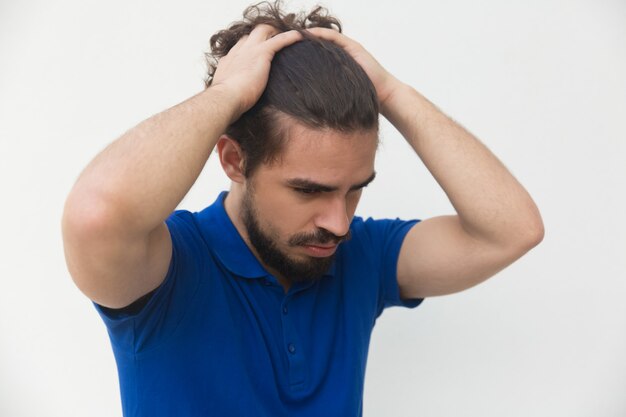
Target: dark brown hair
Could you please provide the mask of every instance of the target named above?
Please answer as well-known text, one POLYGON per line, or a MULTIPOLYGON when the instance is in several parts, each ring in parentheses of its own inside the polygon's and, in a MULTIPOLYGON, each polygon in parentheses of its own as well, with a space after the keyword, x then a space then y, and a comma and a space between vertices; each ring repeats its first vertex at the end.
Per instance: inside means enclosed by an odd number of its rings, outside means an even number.
POLYGON ((314 37, 304 30, 313 27, 326 27, 342 32, 340 21, 328 14, 327 10, 317 5, 309 14, 284 14, 279 0, 273 3, 263 2, 246 8, 243 14, 243 20, 232 23, 229 28, 218 32, 210 38, 211 53, 207 53, 208 74, 205 80, 206 88, 210 86, 219 58, 225 56, 241 37, 250 33, 257 24, 269 24, 280 31, 299 30, 303 35, 303 40, 284 48, 276 53, 273 59, 266 87, 258 102, 229 127, 225 133, 237 141, 243 150, 245 158, 245 174, 248 178, 260 163, 270 163, 277 160, 286 135, 282 128, 289 117, 308 127, 319 129, 331 129, 343 132, 378 130, 378 103, 375 89, 365 71, 340 47, 331 42, 314 37))

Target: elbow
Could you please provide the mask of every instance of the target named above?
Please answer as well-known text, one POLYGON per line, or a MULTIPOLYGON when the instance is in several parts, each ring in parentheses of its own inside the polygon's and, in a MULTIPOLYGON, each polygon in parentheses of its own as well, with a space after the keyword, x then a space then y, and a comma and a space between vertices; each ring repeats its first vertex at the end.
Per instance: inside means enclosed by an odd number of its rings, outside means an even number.
POLYGON ((96 236, 101 236, 103 232, 110 228, 110 223, 111 216, 103 209, 103 205, 99 204, 95 201, 86 199, 80 200, 68 198, 65 205, 62 215, 61 224, 61 231, 64 242, 80 242, 86 239, 90 239, 96 236))
POLYGON ((510 223, 506 228, 501 228, 501 237, 498 241, 501 248, 503 248, 515 257, 521 256, 535 247, 543 241, 545 234, 545 227, 541 216, 537 208, 533 205, 532 209, 526 210, 526 212, 520 212, 510 223))
POLYGON ((111 220, 111 216, 103 209, 103 205, 94 200, 86 199, 68 198, 63 211, 61 221, 61 234, 65 259, 68 271, 74 283, 81 292, 91 299, 94 299, 94 290, 93 265, 100 262, 100 258, 104 256, 105 242, 111 239, 117 228, 111 220))
POLYGON ((530 237, 529 240, 533 247, 538 245, 544 239, 545 233, 545 229, 542 217, 536 205, 534 207, 533 214, 529 223, 529 233, 530 237))
POLYGON ((542 242, 545 235, 545 231, 543 227, 535 229, 529 232, 528 238, 526 239, 525 246, 527 250, 529 250, 537 246, 542 242))
POLYGON ((534 232, 532 236, 533 238, 533 247, 536 246, 543 241, 545 234, 545 228, 543 222, 541 218, 539 218, 537 227, 534 230, 534 232))
POLYGON ((518 243, 523 251, 526 252, 540 244, 543 240, 545 235, 545 228, 541 217, 538 212, 531 219, 526 221, 523 228, 519 234, 518 243))

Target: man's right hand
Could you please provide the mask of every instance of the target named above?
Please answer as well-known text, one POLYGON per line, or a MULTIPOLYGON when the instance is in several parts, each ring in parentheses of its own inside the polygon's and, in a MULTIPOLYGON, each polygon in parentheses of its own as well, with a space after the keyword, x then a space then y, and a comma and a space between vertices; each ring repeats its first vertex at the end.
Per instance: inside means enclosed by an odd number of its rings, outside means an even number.
POLYGON ((277 29, 269 25, 263 24, 255 27, 250 34, 243 36, 219 62, 210 88, 218 89, 222 91, 226 97, 232 97, 236 102, 236 109, 231 122, 236 120, 256 103, 265 89, 268 79, 272 60, 276 52, 285 47, 302 39, 302 35, 296 30, 279 33, 277 29))
POLYGON ((212 86, 187 100, 144 121, 112 143, 85 168, 67 198, 62 223, 65 254, 69 270, 78 287, 93 301, 110 308, 123 308, 158 287, 165 279, 172 253, 172 241, 165 220, 175 209, 196 180, 221 135, 227 127, 257 102, 266 86, 272 59, 278 50, 300 39, 302 35, 296 31, 281 33, 269 25, 260 25, 242 39, 221 59, 215 72, 212 86))

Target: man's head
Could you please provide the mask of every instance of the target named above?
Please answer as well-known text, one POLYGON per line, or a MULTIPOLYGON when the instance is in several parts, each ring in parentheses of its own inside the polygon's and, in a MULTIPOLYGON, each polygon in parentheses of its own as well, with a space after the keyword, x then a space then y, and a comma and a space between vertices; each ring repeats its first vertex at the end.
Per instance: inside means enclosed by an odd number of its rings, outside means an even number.
POLYGON ((273 59, 266 88, 257 103, 228 128, 226 134, 238 142, 245 154, 245 172, 248 177, 260 164, 275 162, 278 158, 285 140, 283 116, 288 115, 309 127, 319 129, 328 128, 344 132, 378 129, 378 102, 375 89, 364 70, 341 48, 331 42, 314 37, 304 30, 313 27, 333 28, 341 32, 341 25, 337 19, 328 15, 325 9, 318 7, 308 14, 284 14, 280 9, 280 2, 272 3, 263 2, 244 10, 244 20, 232 23, 228 29, 220 31, 211 38, 211 53, 207 55, 209 71, 205 84, 209 88, 219 58, 227 54, 241 37, 249 34, 258 24, 267 24, 281 31, 297 30, 303 33, 303 39, 277 52, 273 59))
MULTIPOLYGON (((311 129, 295 122, 286 130, 288 139, 278 163, 260 165, 253 175, 245 180, 239 214, 249 242, 262 262, 284 278, 293 282, 314 280, 321 277, 331 265, 338 244, 350 238, 349 228, 364 187, 374 179, 374 159, 378 142, 377 132, 371 130, 343 133, 331 129, 321 130, 311 129)), ((239 176, 233 179, 243 182, 243 170, 239 176)))
MULTIPOLYGON (((240 193, 240 202, 238 211, 248 242, 264 264, 293 282, 319 278, 328 268, 337 243, 345 239, 360 196, 360 190, 373 176, 374 158, 378 141, 378 103, 375 89, 364 70, 342 49, 336 45, 303 32, 303 39, 277 52, 273 59, 266 88, 257 103, 228 128, 224 140, 218 144, 222 165, 240 193)), ((307 15, 284 15, 277 4, 262 3, 244 11, 244 21, 233 23, 229 29, 219 32, 211 38, 213 60, 224 56, 237 41, 259 24, 268 24, 282 31, 299 30, 317 26, 341 29, 340 23, 319 7, 307 15)), ((208 88, 212 80, 213 65, 206 82, 208 88)))

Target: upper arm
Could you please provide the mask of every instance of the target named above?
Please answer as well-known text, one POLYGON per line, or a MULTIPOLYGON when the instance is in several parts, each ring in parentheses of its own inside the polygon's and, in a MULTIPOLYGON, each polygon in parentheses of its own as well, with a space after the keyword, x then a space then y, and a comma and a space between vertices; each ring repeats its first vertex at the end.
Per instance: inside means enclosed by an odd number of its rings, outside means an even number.
POLYGON ((158 287, 166 277, 172 254, 172 241, 167 225, 162 223, 149 233, 140 234, 130 232, 121 226, 113 226, 114 222, 107 222, 93 216, 86 218, 76 215, 72 216, 71 210, 65 211, 62 225, 65 256, 68 269, 75 283, 84 294, 96 303, 109 308, 120 308, 128 305, 158 287))
POLYGON ((517 240, 522 243, 507 245, 479 239, 472 236, 463 229, 458 215, 449 215, 431 218, 420 222, 413 226, 404 239, 399 255, 397 278, 402 298, 427 297, 455 293, 477 285, 512 263, 538 243, 535 239, 530 238, 517 240))

